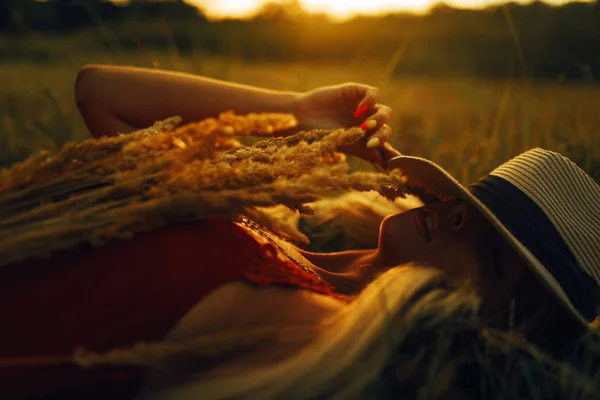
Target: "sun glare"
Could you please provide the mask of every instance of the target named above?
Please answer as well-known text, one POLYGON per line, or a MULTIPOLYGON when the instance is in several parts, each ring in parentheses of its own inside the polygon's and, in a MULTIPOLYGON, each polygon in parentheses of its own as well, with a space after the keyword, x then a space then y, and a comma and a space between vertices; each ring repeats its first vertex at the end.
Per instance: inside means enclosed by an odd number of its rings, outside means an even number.
MULTIPOLYGON (((300 4, 309 12, 325 13, 335 19, 341 20, 349 18, 359 14, 366 15, 379 15, 395 11, 408 11, 418 13, 423 13, 428 11, 432 5, 442 2, 456 7, 473 8, 481 7, 492 4, 502 3, 504 0, 299 0, 300 4)), ((198 5, 204 9, 208 16, 212 18, 235 17, 249 17, 268 1, 268 0, 185 0, 190 3, 198 5)), ((569 0, 544 0, 552 4, 560 4, 569 0)), ((517 3, 526 3, 530 0, 516 0, 517 3)), ((270 0, 275 3, 286 0, 270 0)))
MULTIPOLYGON (((392 11, 405 10, 417 12, 426 11, 431 4, 438 0, 326 0, 299 0, 299 2, 307 11, 312 12, 325 13, 335 19, 345 19, 359 14, 376 15, 392 11)), ((268 2, 267 0, 188 0, 190 3, 199 5, 204 9, 208 16, 215 18, 230 17, 244 17, 249 16, 264 4, 268 2)), ((280 0, 272 0, 272 2, 283 2, 280 0)))
POLYGON ((199 5, 204 9, 208 16, 217 18, 226 17, 245 17, 250 15, 260 7, 266 1, 256 0, 189 0, 190 3, 199 5))
POLYGON ((301 2, 307 11, 314 12, 324 12, 335 18, 347 18, 358 14, 377 15, 392 11, 404 10, 417 12, 426 10, 431 4, 433 0, 371 0, 367 1, 363 0, 304 0, 301 2))

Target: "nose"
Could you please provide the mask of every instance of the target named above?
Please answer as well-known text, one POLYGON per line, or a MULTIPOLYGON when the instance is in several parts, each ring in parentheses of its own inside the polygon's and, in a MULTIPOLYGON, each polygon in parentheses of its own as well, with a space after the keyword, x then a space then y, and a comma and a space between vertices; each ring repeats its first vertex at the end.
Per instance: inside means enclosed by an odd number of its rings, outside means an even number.
POLYGON ((459 201, 452 209, 449 217, 452 230, 456 232, 460 232, 465 229, 468 220, 470 205, 464 201, 459 201))

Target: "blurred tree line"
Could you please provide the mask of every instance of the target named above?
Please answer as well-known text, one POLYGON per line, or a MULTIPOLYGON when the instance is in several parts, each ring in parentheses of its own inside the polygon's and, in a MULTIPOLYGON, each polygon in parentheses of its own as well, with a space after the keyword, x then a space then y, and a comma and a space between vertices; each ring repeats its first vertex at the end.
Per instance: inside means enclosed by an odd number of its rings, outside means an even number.
POLYGON ((202 12, 180 0, 160 1, 153 1, 133 0, 127 4, 118 5, 106 0, 0 0, 0 29, 4 31, 25 33, 30 30, 48 32, 63 33, 90 26, 96 17, 108 22, 122 21, 136 19, 155 19, 159 18, 175 21, 179 20, 204 18, 202 12))
MULTIPOLYGON (((389 64, 385 71, 391 74, 462 75, 496 77, 532 77, 542 79, 593 80, 600 77, 600 3, 572 2, 556 8, 539 1, 524 5, 510 3, 479 10, 456 9, 442 4, 433 7, 428 15, 421 16, 405 13, 396 13, 381 17, 358 17, 342 23, 331 22, 326 16, 305 13, 296 0, 266 4, 250 20, 234 20, 209 21, 200 10, 180 0, 162 1, 133 0, 125 5, 117 5, 105 0, 0 0, 0 34, 12 37, 22 36, 32 32, 56 35, 65 35, 100 26, 109 28, 120 48, 136 48, 142 43, 145 48, 152 49, 175 45, 181 53, 196 51, 242 58, 247 61, 329 61, 380 60, 389 64), (157 26, 169 25, 170 39, 157 26)), ((86 45, 84 51, 99 51, 104 44, 86 45)), ((0 59, 10 58, 10 52, 0 50, 0 59)))

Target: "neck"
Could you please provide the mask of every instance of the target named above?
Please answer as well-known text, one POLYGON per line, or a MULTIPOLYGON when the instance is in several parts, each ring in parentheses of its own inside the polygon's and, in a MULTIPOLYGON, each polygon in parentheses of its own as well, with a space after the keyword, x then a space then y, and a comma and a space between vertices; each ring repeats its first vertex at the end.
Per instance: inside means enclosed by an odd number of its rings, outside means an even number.
POLYGON ((379 265, 377 249, 361 250, 353 250, 331 253, 316 253, 298 249, 300 254, 307 258, 307 259, 321 270, 333 273, 348 273, 355 269, 358 265, 363 264, 379 265))
POLYGON ((335 287, 338 292, 342 294, 355 294, 359 292, 375 277, 379 270, 378 250, 355 250, 333 253, 315 253, 304 251, 300 253, 316 266, 316 271, 326 282, 335 287))

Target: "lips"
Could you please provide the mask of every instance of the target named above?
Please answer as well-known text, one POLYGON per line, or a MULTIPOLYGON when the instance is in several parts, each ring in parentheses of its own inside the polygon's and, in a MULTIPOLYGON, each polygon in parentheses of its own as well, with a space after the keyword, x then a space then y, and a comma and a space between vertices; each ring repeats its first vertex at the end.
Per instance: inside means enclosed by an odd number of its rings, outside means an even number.
POLYGON ((423 209, 418 209, 415 214, 415 226, 417 231, 429 244, 437 232, 438 222, 438 218, 436 213, 431 210, 423 209))

